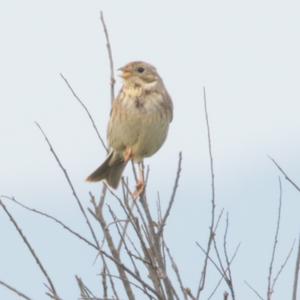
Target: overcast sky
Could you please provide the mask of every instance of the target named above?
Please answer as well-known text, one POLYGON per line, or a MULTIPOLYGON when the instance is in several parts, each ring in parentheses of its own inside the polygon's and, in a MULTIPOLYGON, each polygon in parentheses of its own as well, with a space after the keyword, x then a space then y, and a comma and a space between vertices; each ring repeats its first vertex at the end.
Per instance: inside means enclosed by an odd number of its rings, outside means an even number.
MULTIPOLYGON (((202 88, 206 87, 215 161, 217 210, 223 208, 230 213, 230 239, 231 251, 241 241, 241 248, 233 267, 237 299, 251 299, 255 297, 242 281, 247 280, 265 296, 268 267, 275 227, 279 192, 278 183, 278 172, 266 155, 274 157, 295 181, 300 184, 300 102, 300 6, 298 1, 287 0, 217 1, 66 1, 22 1, 12 0, 0 3, 0 81, 0 194, 13 195, 24 203, 50 212, 83 231, 84 225, 67 185, 43 138, 33 122, 38 121, 47 133, 84 202, 88 206, 88 190, 100 194, 99 186, 85 183, 84 179, 106 156, 85 114, 58 74, 63 73, 90 110, 101 133, 105 137, 110 106, 109 81, 109 67, 104 37, 98 14, 103 9, 111 39, 115 69, 133 60, 144 60, 156 66, 174 102, 174 118, 167 141, 158 154, 145 161, 152 167, 149 189, 154 201, 157 189, 162 193, 162 202, 166 203, 172 188, 179 150, 183 152, 183 168, 177 201, 168 223, 167 238, 185 278, 185 284, 195 289, 200 268, 202 256, 194 241, 206 242, 210 212, 210 186, 208 150, 204 114, 202 88)), ((75 299, 78 294, 73 274, 80 274, 96 288, 98 269, 93 265, 94 255, 52 224, 10 204, 12 210, 56 281, 65 299, 75 299)), ((29 254, 4 214, 0 214, 0 233, 2 237, 0 263, 0 279, 16 286, 35 299, 43 299, 43 279, 29 254)), ((276 269, 280 266, 299 231, 300 195, 283 179, 283 210, 276 269)), ((290 297, 296 252, 294 252, 275 290, 274 300, 290 297)), ((16 297, 0 287, 0 298, 10 300, 16 297)), ((216 273, 211 272, 211 282, 217 282, 216 273)), ((116 90, 122 82, 117 78, 116 90)))

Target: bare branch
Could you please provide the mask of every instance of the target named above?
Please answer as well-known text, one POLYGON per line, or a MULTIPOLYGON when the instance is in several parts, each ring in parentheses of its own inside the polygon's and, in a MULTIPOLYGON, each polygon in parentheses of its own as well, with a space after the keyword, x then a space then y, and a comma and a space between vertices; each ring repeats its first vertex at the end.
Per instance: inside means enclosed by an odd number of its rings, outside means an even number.
POLYGON ((2 201, 3 200, 0 200, 0 204, 12 223, 15 227, 17 231, 21 237, 23 241, 29 250, 32 256, 35 260, 41 271, 45 277, 51 288, 51 291, 54 297, 54 299, 58 300, 61 298, 59 298, 53 283, 46 270, 38 257, 35 252, 30 243, 26 237, 23 233, 21 229, 14 218, 8 210, 2 201))
MULTIPOLYGON (((123 279, 122 282, 123 284, 129 300, 133 300, 136 298, 135 297, 131 288, 130 284, 128 283, 128 279, 121 262, 119 253, 118 252, 114 244, 114 242, 102 213, 102 210, 98 209, 95 215, 92 210, 89 209, 90 213, 94 216, 101 226, 104 235, 113 258, 114 258, 114 261, 117 268, 121 278, 123 279)), ((103 251, 102 252, 104 255, 103 251)))
POLYGON ((185 300, 187 300, 188 299, 187 294, 186 287, 185 289, 180 275, 180 274, 179 270, 175 261, 169 249, 165 243, 164 242, 164 247, 165 247, 169 258, 171 262, 172 267, 176 275, 178 282, 183 294, 185 300))
POLYGON ((58 219, 46 213, 36 209, 31 208, 25 205, 18 201, 13 197, 3 196, 5 195, 1 196, 1 197, 9 200, 14 202, 16 204, 27 210, 45 217, 53 221, 61 226, 66 230, 89 245, 90 246, 97 250, 98 250, 98 247, 94 244, 81 235, 75 231, 58 219))
POLYGON ((281 273, 285 267, 294 249, 295 244, 295 240, 294 240, 292 245, 284 261, 280 267, 278 271, 273 280, 273 281, 272 285, 271 290, 274 290, 274 287, 281 273))
POLYGON ((107 272, 106 268, 107 269, 105 265, 104 265, 102 269, 102 271, 100 275, 101 275, 102 279, 102 285, 103 295, 103 299, 107 299, 108 298, 108 294, 107 279, 107 272))
POLYGON ((276 251, 277 244, 278 242, 278 238, 280 226, 281 217, 282 197, 282 185, 280 177, 278 178, 279 182, 279 201, 277 218, 276 227, 274 238, 274 241, 272 251, 271 261, 270 261, 268 278, 267 295, 267 299, 270 300, 271 300, 271 296, 273 292, 273 289, 271 285, 272 277, 272 273, 273 267, 276 251))
POLYGON ((0 285, 4 286, 5 287, 16 294, 20 297, 27 300, 32 300, 32 298, 30 298, 23 293, 19 291, 15 288, 0 280, 0 285))
POLYGON ((157 263, 160 270, 158 271, 163 272, 163 275, 158 277, 162 277, 166 293, 169 300, 173 300, 175 298, 172 296, 177 296, 174 288, 166 272, 166 267, 163 263, 163 260, 162 255, 160 251, 161 250, 159 237, 155 232, 154 224, 155 224, 151 215, 147 201, 146 195, 144 193, 140 199, 141 203, 147 219, 148 224, 148 228, 150 235, 149 244, 150 242, 150 248, 152 253, 152 257, 154 258, 157 263))
MULTIPOLYGON (((144 289, 139 286, 133 282, 131 281, 129 281, 127 282, 133 286, 146 294, 148 298, 153 299, 154 299, 153 296, 148 293, 147 290, 144 289)), ((113 275, 109 275, 113 278, 120 279, 122 281, 123 279, 119 276, 113 275)))
POLYGON ((300 266, 300 239, 299 237, 298 246, 297 257, 296 262, 294 278, 293 287, 293 295, 292 300, 297 300, 297 292, 298 282, 300 266))
POLYGON ((106 151, 107 152, 108 152, 108 148, 107 148, 103 139, 101 136, 99 131, 92 116, 91 115, 87 107, 84 103, 75 92, 71 85, 64 75, 61 72, 60 74, 61 78, 62 78, 70 90, 72 94, 75 98, 80 104, 86 112, 96 133, 102 145, 106 151))
POLYGON ((264 298, 259 294, 257 290, 250 285, 247 281, 244 281, 244 282, 249 288, 249 289, 253 291, 254 294, 255 292, 255 294, 259 299, 264 300, 264 298))
POLYGON ((94 295, 89 288, 88 288, 80 277, 76 275, 75 278, 79 287, 81 294, 82 299, 91 300, 99 300, 101 299, 94 296, 94 295))
POLYGON ((226 224, 224 236, 223 241, 224 257, 225 255, 226 265, 227 267, 225 271, 225 273, 227 269, 228 275, 228 279, 226 282, 230 290, 232 300, 235 300, 235 295, 233 283, 231 268, 231 264, 229 259, 227 247, 227 237, 229 225, 229 221, 228 212, 226 215, 226 224))
POLYGON ((300 192, 300 188, 292 179, 291 180, 287 174, 274 159, 270 156, 269 157, 271 160, 282 174, 284 175, 285 179, 291 183, 294 187, 295 188, 300 192))
MULTIPOLYGON (((225 270, 225 275, 227 271, 230 266, 234 260, 237 254, 240 247, 241 243, 239 243, 236 248, 230 260, 228 265, 225 270)), ((219 281, 216 286, 207 299, 208 300, 212 299, 213 296, 219 287, 221 283, 224 278, 224 275, 221 275, 221 277, 219 281)))
POLYGON ((87 224, 93 238, 98 248, 99 248, 99 243, 96 237, 96 235, 91 225, 86 213, 78 196, 73 185, 68 173, 62 164, 54 149, 47 136, 43 130, 39 123, 36 122, 37 127, 38 127, 45 139, 50 149, 50 150, 58 164, 64 175, 66 179, 74 197, 85 220, 87 224))
POLYGON ((172 194, 169 202, 168 207, 164 216, 161 222, 160 227, 157 233, 158 238, 162 233, 168 217, 169 215, 175 199, 176 193, 178 186, 181 172, 182 168, 181 169, 182 161, 182 154, 183 153, 179 152, 179 156, 178 163, 177 171, 174 186, 172 192, 172 194))
POLYGON ((106 45, 108 53, 110 68, 110 79, 111 97, 111 104, 112 104, 115 98, 114 91, 115 80, 114 75, 114 68, 112 52, 109 36, 105 21, 104 18, 102 10, 100 13, 100 18, 104 32, 106 40, 106 45))
POLYGON ((205 113, 206 126, 207 130, 208 146, 210 161, 211 184, 211 222, 209 230, 209 236, 207 244, 206 257, 205 257, 203 266, 200 279, 197 293, 196 298, 198 300, 200 296, 201 291, 204 289, 206 277, 207 267, 209 255, 212 243, 214 238, 215 214, 215 184, 214 165, 212 149, 212 143, 211 139, 210 126, 209 122, 207 105, 206 96, 206 91, 204 86, 203 91, 203 97, 205 113))

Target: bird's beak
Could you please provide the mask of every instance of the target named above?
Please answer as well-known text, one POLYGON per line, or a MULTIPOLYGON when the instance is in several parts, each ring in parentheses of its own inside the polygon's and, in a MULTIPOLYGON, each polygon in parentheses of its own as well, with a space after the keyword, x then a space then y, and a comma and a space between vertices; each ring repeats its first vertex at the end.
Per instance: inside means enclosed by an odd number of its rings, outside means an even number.
POLYGON ((129 68, 125 66, 126 67, 122 67, 118 69, 118 71, 122 72, 118 75, 124 79, 126 79, 130 77, 132 73, 129 69, 129 68))

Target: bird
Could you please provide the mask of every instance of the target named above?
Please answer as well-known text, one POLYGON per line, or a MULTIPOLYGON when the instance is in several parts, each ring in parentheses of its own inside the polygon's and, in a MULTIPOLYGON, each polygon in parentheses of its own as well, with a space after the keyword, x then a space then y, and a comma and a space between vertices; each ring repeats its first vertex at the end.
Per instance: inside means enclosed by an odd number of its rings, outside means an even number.
POLYGON ((173 104, 170 96, 164 84, 162 79, 154 66, 146 62, 140 61, 133 61, 120 68, 121 76, 123 80, 123 84, 117 96, 113 102, 108 125, 107 134, 108 145, 110 150, 106 159, 94 172, 87 177, 87 182, 97 182, 103 180, 113 189, 117 188, 121 179, 122 174, 128 162, 131 160, 140 166, 140 177, 138 180, 135 194, 138 196, 144 191, 145 185, 141 164, 144 158, 149 157, 156 153, 161 147, 166 140, 170 124, 173 118, 173 104))

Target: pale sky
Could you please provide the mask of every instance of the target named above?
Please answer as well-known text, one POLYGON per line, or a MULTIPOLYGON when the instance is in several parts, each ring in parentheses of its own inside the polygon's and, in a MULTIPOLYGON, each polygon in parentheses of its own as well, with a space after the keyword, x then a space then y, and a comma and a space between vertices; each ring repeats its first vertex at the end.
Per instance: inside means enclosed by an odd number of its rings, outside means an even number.
MULTIPOLYGON (((155 201, 156 191, 160 190, 163 203, 167 203, 173 184, 179 151, 183 151, 183 169, 177 199, 170 217, 166 237, 181 270, 186 285, 195 290, 203 258, 194 241, 206 244, 210 214, 210 189, 209 162, 202 93, 202 87, 206 87, 215 161, 217 209, 223 208, 230 213, 230 241, 231 251, 241 241, 241 247, 233 266, 237 299, 255 299, 255 295, 242 282, 247 279, 264 297, 266 292, 268 268, 274 234, 278 201, 278 172, 266 155, 274 157, 295 181, 300 185, 300 121, 299 114, 300 84, 300 5, 298 1, 285 0, 219 1, 76 1, 22 1, 12 0, 0 3, 0 34, 1 38, 0 73, 1 86, 0 91, 0 195, 13 195, 21 202, 46 211, 62 219, 80 231, 85 232, 85 226, 66 183, 43 138, 33 122, 38 121, 46 132, 73 181, 83 202, 88 205, 88 191, 100 194, 99 186, 85 183, 84 178, 102 162, 105 154, 83 110, 75 100, 58 74, 63 73, 90 110, 104 138, 110 109, 109 80, 109 68, 104 36, 99 19, 99 11, 103 10, 111 40, 115 69, 132 60, 146 60, 157 67, 174 102, 174 117, 166 143, 158 153, 145 162, 151 166, 150 193, 155 201)), ((79 294, 74 278, 79 273, 94 289, 98 288, 97 267, 93 266, 94 254, 52 223, 9 204, 10 208, 57 284, 64 299, 75 299, 79 294)), ((0 261, 0 279, 8 282, 35 299, 47 299, 44 295, 43 279, 27 250, 5 215, 0 213, 0 223, 2 242, 0 261)), ((283 202, 282 221, 275 271, 280 266, 293 242, 299 235, 300 194, 283 179, 283 202)), ((274 300, 290 298, 296 251, 294 252, 275 289, 274 300)), ((0 299, 16 299, 13 294, 0 287, 0 299)), ((211 266, 210 280, 212 288, 219 278, 211 266)), ((117 77, 116 90, 122 84, 117 77)), ((224 289, 214 298, 219 299, 224 289)))

